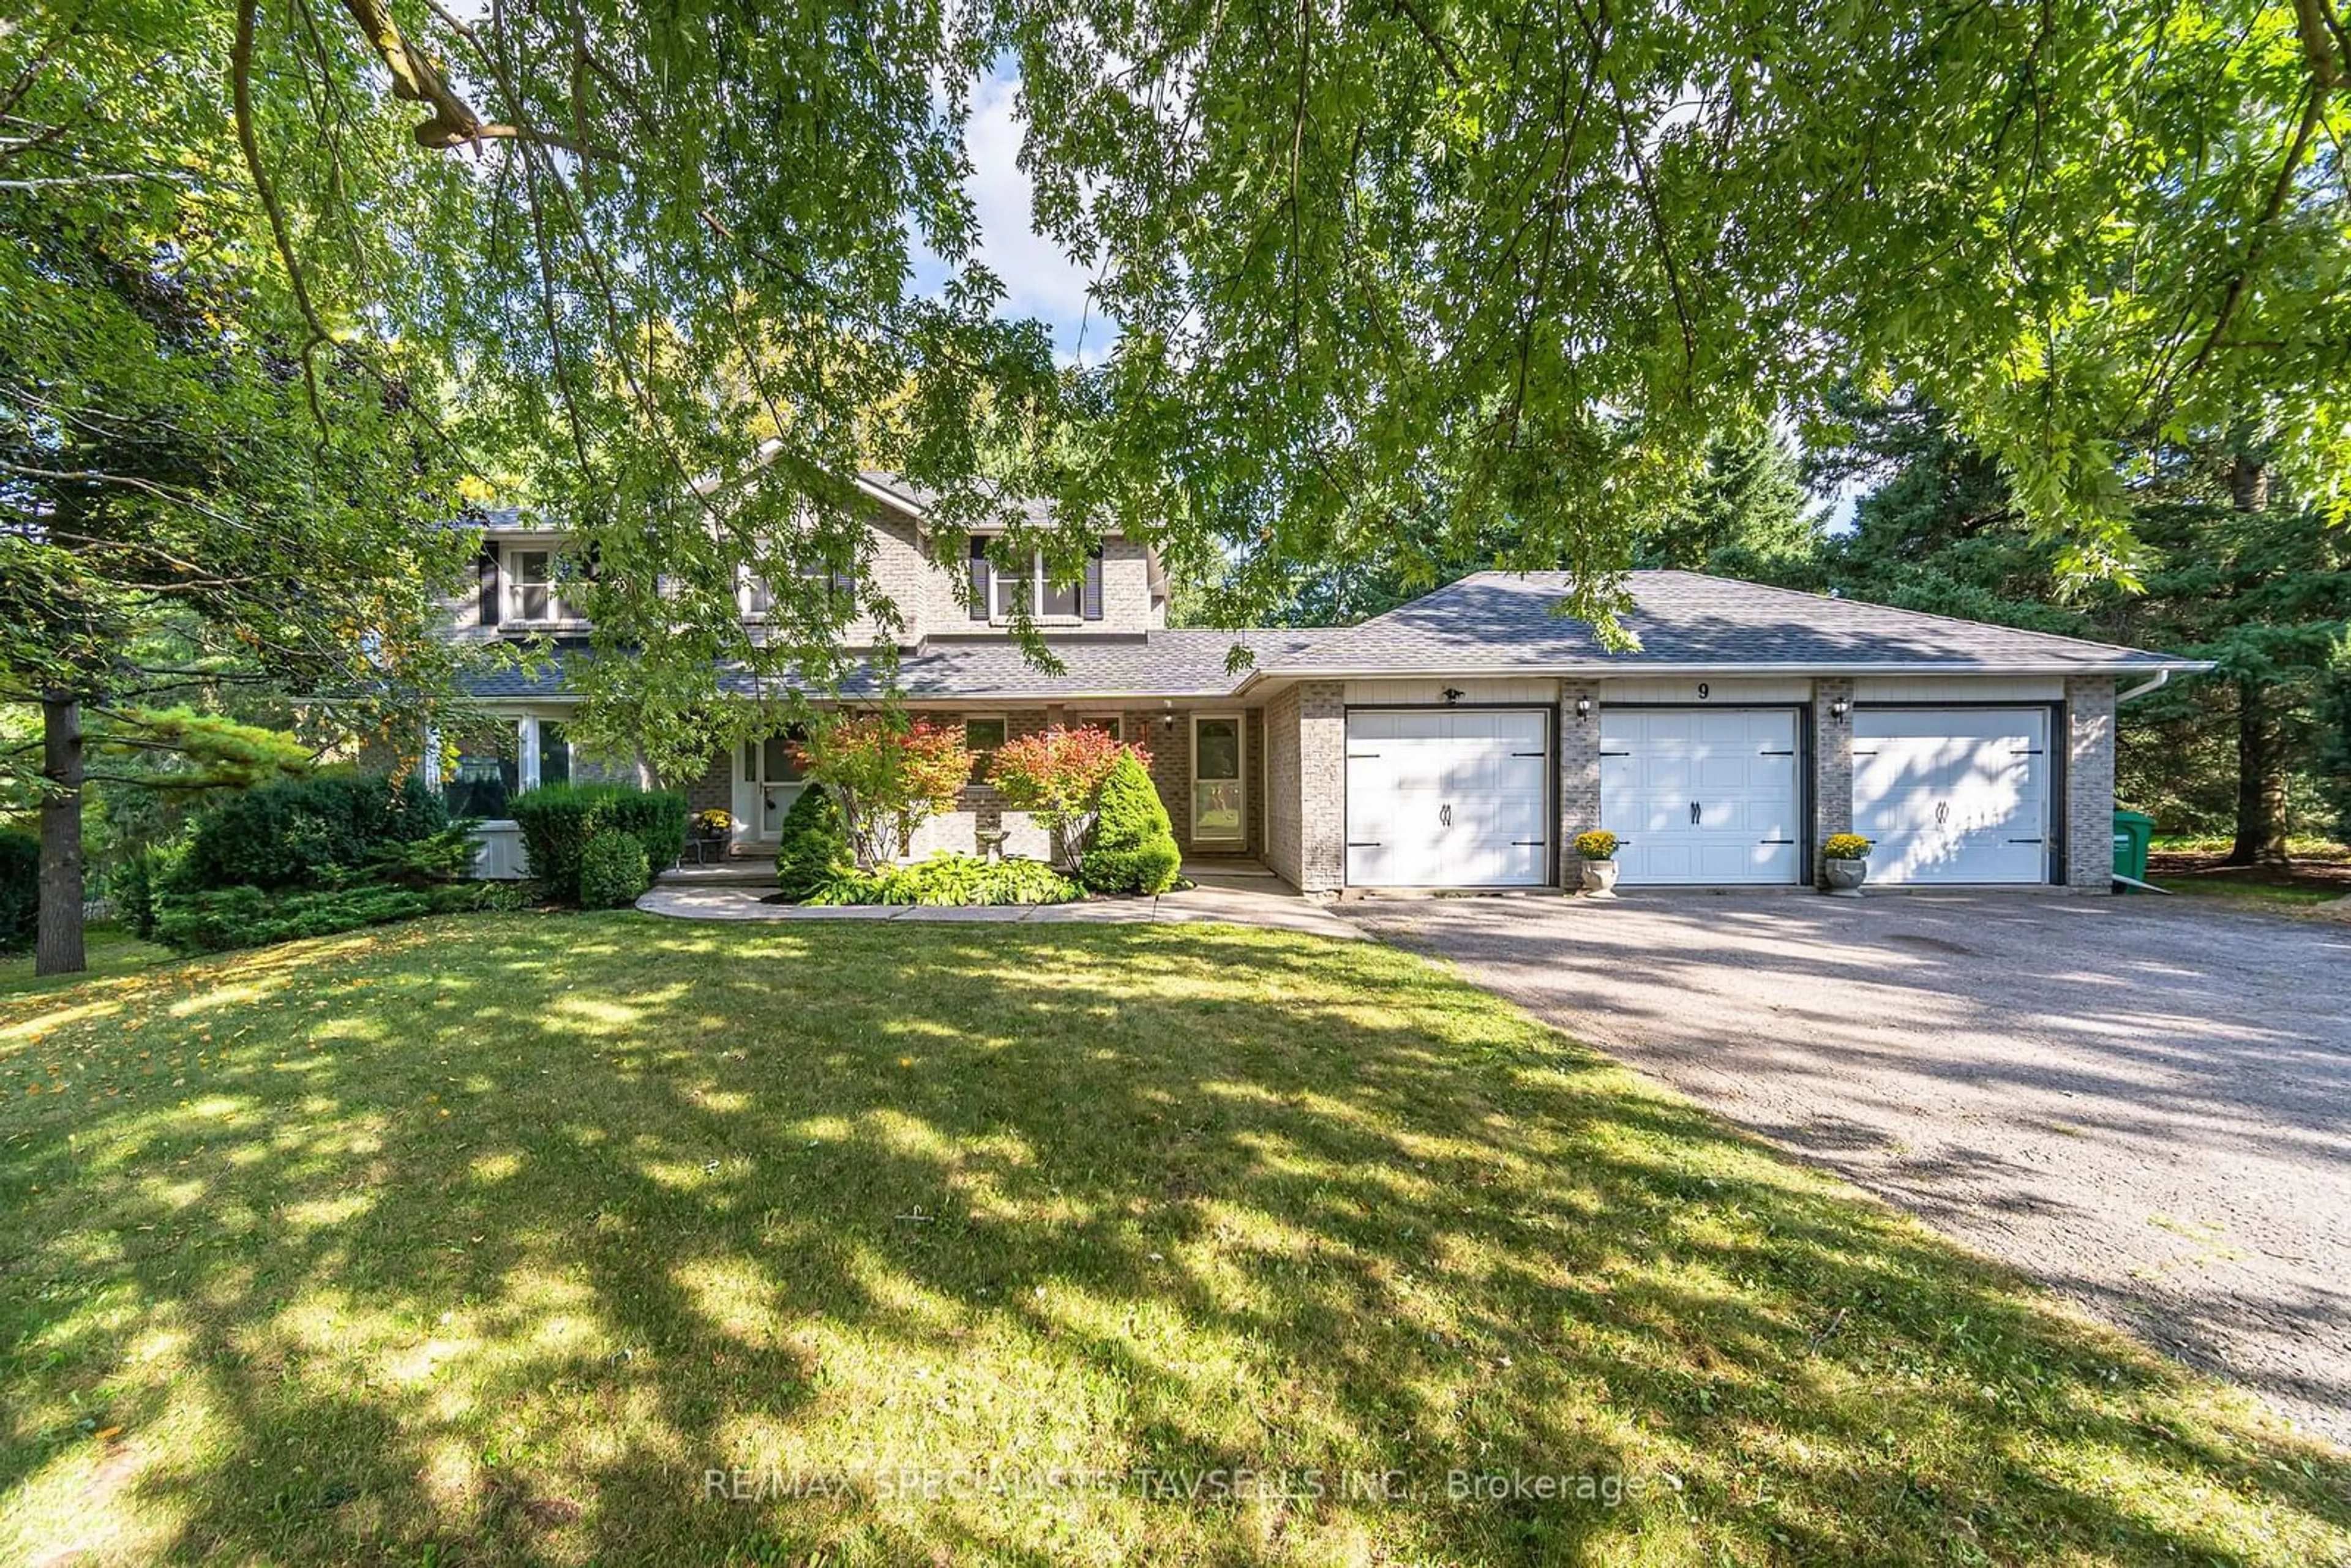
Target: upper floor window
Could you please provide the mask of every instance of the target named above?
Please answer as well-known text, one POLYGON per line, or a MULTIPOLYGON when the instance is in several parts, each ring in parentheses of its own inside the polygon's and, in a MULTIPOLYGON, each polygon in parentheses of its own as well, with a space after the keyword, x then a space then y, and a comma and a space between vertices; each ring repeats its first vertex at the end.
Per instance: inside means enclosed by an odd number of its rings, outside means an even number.
POLYGON ((516 621, 565 621, 580 619, 573 607, 560 595, 556 567, 556 551, 543 548, 511 549, 507 552, 509 595, 508 615, 516 621))
POLYGON ((1082 581, 1076 580, 1055 581, 1049 576, 1044 556, 1032 553, 1022 570, 998 570, 992 577, 993 601, 990 611, 996 619, 1012 619, 1024 614, 1036 618, 1078 618, 1082 605, 1082 581))
MULTIPOLYGON (((767 580, 747 570, 743 575, 740 599, 743 615, 752 620, 765 620, 774 612, 776 602, 774 591, 767 580)), ((856 579, 853 573, 819 566, 802 569, 799 574, 803 580, 823 584, 826 595, 836 602, 854 594, 856 579)))

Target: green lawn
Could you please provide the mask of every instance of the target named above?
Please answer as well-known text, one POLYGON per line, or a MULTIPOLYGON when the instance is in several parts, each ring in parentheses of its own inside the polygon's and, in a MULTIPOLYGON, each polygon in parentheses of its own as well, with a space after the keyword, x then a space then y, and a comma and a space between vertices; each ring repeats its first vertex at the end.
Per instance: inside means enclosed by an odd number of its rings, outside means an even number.
POLYGON ((1379 946, 1209 927, 832 925, 714 928, 622 915, 448 918, 0 998, 0 1562, 699 1563, 2336 1563, 2351 1555, 2351 1459, 2294 1441, 2235 1395, 2162 1364, 1831 1180, 1792 1166, 1424 962, 1379 946), (764 1500, 705 1500, 705 1472, 734 1467, 764 1500), (1457 1497, 1454 1472, 1521 1480, 1519 1496, 1457 1497))
POLYGON ((93 978, 129 974, 171 960, 169 950, 137 937, 111 924, 94 924, 86 930, 85 940, 86 972, 79 976, 37 978, 34 974, 34 957, 30 952, 0 954, 0 998, 37 988, 49 988, 84 984, 93 978))
POLYGON ((2261 883, 2235 883, 2209 878, 2150 875, 2149 882, 2176 894, 2252 901, 2289 905, 2317 906, 2335 902, 2347 895, 2337 890, 2276 885, 2261 883))

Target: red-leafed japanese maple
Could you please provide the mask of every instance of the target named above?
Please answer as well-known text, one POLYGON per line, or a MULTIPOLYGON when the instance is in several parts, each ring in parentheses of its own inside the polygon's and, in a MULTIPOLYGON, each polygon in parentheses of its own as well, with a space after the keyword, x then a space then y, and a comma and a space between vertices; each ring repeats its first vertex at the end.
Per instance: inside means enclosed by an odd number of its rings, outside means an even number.
POLYGON ((1139 747, 1127 747, 1100 728, 1083 726, 1072 728, 1058 727, 1009 740, 994 753, 987 776, 1010 807, 1033 813, 1056 837, 1071 867, 1081 866, 1099 815, 1102 789, 1123 755, 1131 751, 1146 769, 1149 756, 1139 747))
POLYGON ((804 774, 828 790, 840 809, 845 835, 860 869, 870 871, 910 852, 914 834, 928 818, 953 809, 958 792, 971 776, 974 758, 959 730, 880 714, 834 716, 813 727, 795 749, 804 774))

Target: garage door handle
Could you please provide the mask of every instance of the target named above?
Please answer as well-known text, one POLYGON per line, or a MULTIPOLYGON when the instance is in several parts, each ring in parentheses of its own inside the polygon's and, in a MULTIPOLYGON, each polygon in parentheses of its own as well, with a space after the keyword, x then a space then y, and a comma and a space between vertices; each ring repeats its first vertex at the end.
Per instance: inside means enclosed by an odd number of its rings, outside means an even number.
POLYGON ((1699 802, 1692 801, 1689 807, 1689 821, 1691 825, 1696 826, 1702 825, 1702 806, 1699 802))
POLYGON ((1939 824, 1947 822, 1949 810, 1948 802, 1938 802, 1937 809, 1936 821, 1939 824))
POLYGON ((1768 838, 1758 841, 1766 845, 1792 845, 1798 841, 1792 839, 1780 838, 1775 839, 1768 838))
POLYGON ((1452 809, 1449 803, 1440 807, 1440 826, 1452 826, 1452 809))
POLYGON ((1383 847, 1383 841, 1348 841, 1346 848, 1369 847, 1383 847))
POLYGON ((2006 841, 2014 844, 2043 844, 2045 841, 2041 838, 2012 838, 2006 841))

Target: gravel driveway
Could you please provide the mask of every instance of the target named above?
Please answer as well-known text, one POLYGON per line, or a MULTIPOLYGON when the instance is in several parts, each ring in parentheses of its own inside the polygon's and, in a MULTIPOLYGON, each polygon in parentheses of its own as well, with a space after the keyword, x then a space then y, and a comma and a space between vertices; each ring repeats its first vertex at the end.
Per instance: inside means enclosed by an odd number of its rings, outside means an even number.
POLYGON ((1349 902, 1343 910, 1375 935, 1459 961, 1478 981, 1807 1158, 1835 1169, 1971 1246, 2011 1262, 2168 1352, 2257 1389, 2306 1427, 2351 1446, 2351 924, 2236 910, 2208 900, 1908 894, 1845 901, 1802 895, 1648 894, 1605 904, 1552 899, 1431 899, 1349 902))

